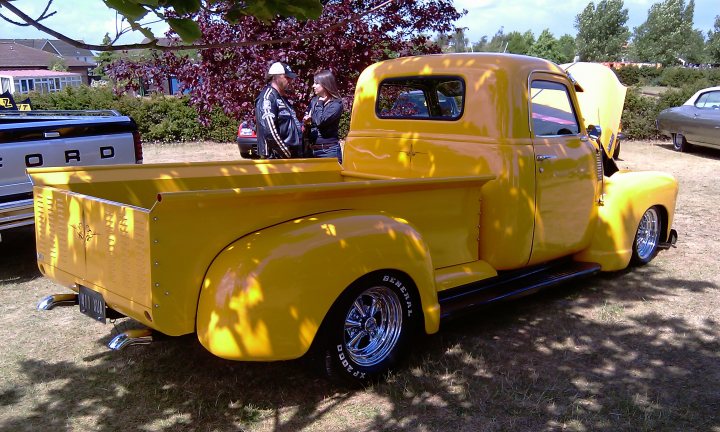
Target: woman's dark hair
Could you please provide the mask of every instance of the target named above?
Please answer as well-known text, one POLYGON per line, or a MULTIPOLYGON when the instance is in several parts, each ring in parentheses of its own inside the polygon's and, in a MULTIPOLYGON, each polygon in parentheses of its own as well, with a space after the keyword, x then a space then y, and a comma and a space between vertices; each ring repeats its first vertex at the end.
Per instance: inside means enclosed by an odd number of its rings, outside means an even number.
POLYGON ((332 97, 336 99, 340 99, 339 91, 337 85, 335 77, 331 71, 327 70, 321 70, 314 75, 314 82, 320 84, 330 95, 332 97))

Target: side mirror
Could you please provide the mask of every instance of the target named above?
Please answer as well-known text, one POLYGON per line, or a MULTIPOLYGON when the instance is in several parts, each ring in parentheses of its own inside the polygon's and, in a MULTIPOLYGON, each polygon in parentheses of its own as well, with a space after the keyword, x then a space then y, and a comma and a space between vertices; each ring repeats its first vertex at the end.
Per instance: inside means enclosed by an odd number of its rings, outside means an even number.
POLYGON ((598 124, 598 126, 592 125, 588 125, 587 128, 588 135, 592 138, 596 140, 600 138, 601 134, 601 128, 598 124))

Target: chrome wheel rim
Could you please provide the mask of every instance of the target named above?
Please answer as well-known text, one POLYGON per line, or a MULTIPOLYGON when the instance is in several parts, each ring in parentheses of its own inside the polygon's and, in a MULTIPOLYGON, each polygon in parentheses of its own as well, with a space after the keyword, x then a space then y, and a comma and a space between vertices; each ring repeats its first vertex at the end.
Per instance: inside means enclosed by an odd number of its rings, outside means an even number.
POLYGON ((373 366, 385 360, 397 343, 400 337, 402 329, 402 303, 394 291, 386 287, 381 286, 368 289, 357 297, 346 314, 344 327, 344 346, 350 358, 357 364, 361 366, 373 366))
POLYGON ((642 260, 646 260, 652 256, 657 246, 660 233, 660 226, 658 213, 653 207, 645 212, 640 222, 636 239, 636 248, 638 257, 642 260))

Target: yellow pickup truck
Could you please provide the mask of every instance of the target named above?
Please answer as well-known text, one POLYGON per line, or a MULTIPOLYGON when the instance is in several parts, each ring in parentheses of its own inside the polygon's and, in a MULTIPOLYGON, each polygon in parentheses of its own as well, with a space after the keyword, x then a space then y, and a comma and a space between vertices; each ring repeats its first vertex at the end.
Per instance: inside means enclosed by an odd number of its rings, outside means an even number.
MULTIPOLYGON (((195 333, 204 347, 217 356, 240 361, 268 361, 297 358, 309 354, 336 377, 363 382, 379 377, 404 357, 416 336, 438 332, 441 320, 499 300, 520 296, 573 278, 649 262, 660 249, 674 245, 677 234, 671 229, 677 192, 677 181, 667 173, 618 171, 598 135, 603 125, 587 125, 576 96, 581 87, 567 72, 551 62, 531 57, 495 54, 451 54, 393 59, 368 67, 359 78, 342 167, 333 159, 266 160, 32 169, 38 263, 42 273, 73 291, 49 296, 37 306, 42 309, 79 304, 80 311, 100 321, 128 315, 149 328, 121 333, 110 342, 112 349, 151 341, 151 330, 173 336, 195 333)), ((609 100, 604 109, 622 108, 622 100, 609 100)), ((595 85, 618 86, 612 79, 597 79, 595 85)))

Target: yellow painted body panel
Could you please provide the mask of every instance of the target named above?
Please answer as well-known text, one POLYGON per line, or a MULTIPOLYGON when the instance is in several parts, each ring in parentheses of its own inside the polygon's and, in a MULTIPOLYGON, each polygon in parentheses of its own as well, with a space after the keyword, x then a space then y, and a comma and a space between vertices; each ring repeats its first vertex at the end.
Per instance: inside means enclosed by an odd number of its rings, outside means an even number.
POLYGON ((345 288, 365 274, 390 267, 408 274, 416 284, 422 301, 426 332, 431 333, 438 331, 440 310, 435 289, 429 246, 424 242, 422 233, 403 220, 382 214, 354 211, 339 211, 298 219, 248 235, 225 248, 211 266, 205 278, 198 306, 197 332, 199 340, 210 352, 223 358, 249 360, 289 359, 298 357, 307 351, 329 309, 345 288))
POLYGON ((621 171, 605 179, 604 205, 600 207, 599 214, 592 241, 588 248, 575 256, 576 260, 600 263, 603 271, 614 271, 626 268, 631 260, 633 242, 640 219, 646 210, 654 206, 660 207, 664 223, 662 241, 667 241, 672 224, 678 190, 677 180, 671 175, 660 172, 639 172, 621 171))
MULTIPOLYGON (((420 232, 432 258, 429 270, 476 261, 481 186, 492 177, 485 176, 421 179, 371 179, 342 172, 336 161, 318 159, 295 161, 245 161, 236 163, 168 164, 119 168, 97 167, 32 170, 37 202, 47 202, 50 195, 56 197, 37 217, 39 262, 45 273, 69 285, 84 285, 103 293, 109 305, 166 334, 179 335, 195 331, 198 294, 206 272, 221 249, 248 234, 295 219, 345 209, 368 211, 404 220, 420 232), (74 220, 81 220, 82 231, 76 231, 74 220), (60 237, 68 240, 57 247, 53 246, 60 237), (67 201, 71 204, 58 209, 57 203, 67 201), (79 269, 75 262, 88 263, 79 269)), ((294 250, 287 259, 296 262, 303 250, 294 250)), ((436 329, 437 320, 428 316, 429 330, 436 329)), ((318 269, 313 275, 321 276, 326 269, 318 269)))

